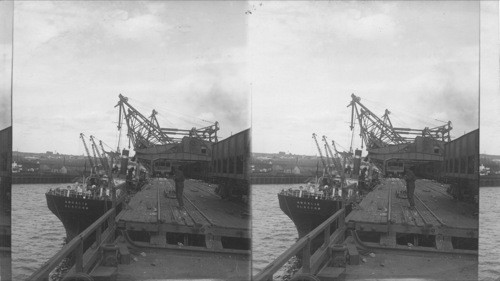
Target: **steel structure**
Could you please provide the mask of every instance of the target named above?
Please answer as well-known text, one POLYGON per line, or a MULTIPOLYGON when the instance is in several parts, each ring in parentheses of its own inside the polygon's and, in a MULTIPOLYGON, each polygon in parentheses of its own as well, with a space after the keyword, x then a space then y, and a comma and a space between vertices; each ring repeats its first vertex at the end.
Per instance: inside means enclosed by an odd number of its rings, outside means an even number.
POLYGON ((327 162, 327 164, 329 168, 332 167, 332 162, 335 160, 333 160, 333 155, 331 155, 330 157, 329 152, 328 154, 327 144, 324 144, 325 153, 327 162), (331 156, 332 160, 330 160, 330 158, 331 156))
MULTIPOLYGON (((99 149, 95 142, 94 138, 91 134, 90 138, 93 148, 97 154, 98 157, 102 167, 105 171, 107 171, 109 170, 108 159, 104 155, 100 153, 99 149)), ((101 146, 102 148, 102 143, 101 146)), ((104 154, 104 149, 103 152, 104 154)))
POLYGON ((320 158, 322 162, 324 170, 327 169, 327 163, 326 163, 324 158, 320 147, 317 140, 315 132, 314 134, 313 132, 312 136, 314 140, 318 150, 319 154, 320 154, 320 158))
POLYGON ((334 168, 340 175, 343 173, 343 167, 341 157, 338 153, 333 153, 330 146, 329 145, 326 136, 323 136, 322 138, 325 144, 325 148, 328 154, 329 153, 331 155, 334 168))
POLYGON ((334 149, 335 153, 336 156, 337 154, 339 158, 344 159, 349 163, 352 162, 353 157, 351 152, 341 152, 337 150, 334 140, 332 140, 332 145, 334 149))
POLYGON ((427 127, 423 129, 399 128, 393 126, 389 117, 390 111, 386 110, 382 118, 378 117, 360 102, 361 98, 351 94, 352 99, 348 106, 352 108, 351 115, 351 120, 350 127, 353 131, 355 120, 357 120, 360 127, 360 135, 362 142, 362 146, 365 145, 367 150, 375 149, 385 147, 392 145, 407 144, 413 141, 414 137, 418 135, 442 141, 451 141, 450 132, 452 128, 451 122, 449 121, 444 125, 432 128, 427 127))
POLYGON ((127 135, 131 141, 135 150, 140 149, 147 148, 159 145, 164 145, 173 143, 177 143, 185 136, 197 138, 207 141, 213 142, 217 142, 218 121, 212 125, 202 128, 193 128, 188 130, 184 129, 168 128, 161 128, 156 116, 159 113, 155 110, 153 110, 151 116, 147 118, 137 110, 128 102, 128 98, 120 94, 118 104, 114 107, 119 107, 119 112, 118 129, 120 130, 122 126, 122 120, 124 119, 127 125, 128 130, 127 135))
POLYGON ((94 162, 88 148, 84 138, 84 134, 82 133, 81 132, 80 137, 82 140, 87 156, 88 159, 91 166, 91 173, 95 173, 96 171, 96 164, 94 164, 94 162))

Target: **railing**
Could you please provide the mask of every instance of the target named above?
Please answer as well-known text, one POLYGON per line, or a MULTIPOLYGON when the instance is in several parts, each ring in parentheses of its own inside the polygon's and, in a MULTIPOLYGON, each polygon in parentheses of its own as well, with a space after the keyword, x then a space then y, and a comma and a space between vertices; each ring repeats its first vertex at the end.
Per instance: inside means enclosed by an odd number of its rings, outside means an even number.
POLYGON ((110 199, 110 198, 109 194, 108 196, 104 194, 102 196, 97 193, 99 192, 93 192, 89 191, 83 192, 84 191, 80 192, 74 190, 62 189, 52 189, 47 192, 50 194, 63 197, 76 198, 84 199, 101 200, 105 200, 110 199))
MULTIPOLYGON (((103 188, 102 195, 100 190, 90 191, 91 190, 83 191, 78 191, 73 189, 59 188, 54 189, 50 189, 47 193, 53 195, 64 197, 75 198, 85 199, 98 200, 112 200, 112 194, 111 190, 108 195, 103 188)), ((119 198, 123 197, 123 191, 121 191, 125 184, 121 183, 115 187, 116 189, 118 199, 119 198)))
POLYGON ((95 264, 99 257, 99 247, 107 242, 114 237, 115 223, 115 212, 116 208, 112 208, 81 233, 64 246, 61 250, 50 259, 40 268, 30 276, 27 280, 49 280, 49 275, 63 260, 73 254, 74 254, 75 264, 74 268, 76 272, 88 272, 95 264), (95 244, 88 249, 84 256, 84 241, 92 237, 90 236, 95 235, 95 244), (104 228, 107 223, 107 227, 105 230, 104 228))
MULTIPOLYGON (((280 194, 288 196, 317 199, 324 200, 336 200, 349 199, 353 197, 354 191, 352 195, 350 195, 349 190, 356 190, 357 183, 353 183, 348 185, 343 188, 345 193, 346 194, 339 195, 336 191, 332 194, 326 194, 323 192, 310 193, 307 189, 300 190, 294 189, 287 189, 289 190, 283 189, 280 194)), ((337 191, 342 189, 339 186, 332 190, 338 189, 337 191)))
POLYGON ((300 253, 302 254, 302 264, 301 273, 315 273, 319 270, 321 266, 329 256, 328 247, 343 241, 344 239, 344 233, 346 229, 345 224, 345 209, 342 208, 316 228, 308 234, 300 239, 288 249, 256 275, 252 279, 256 281, 265 281, 273 279, 273 274, 277 272, 292 257, 300 253), (313 240, 323 233, 324 237, 323 243, 311 256, 311 248, 313 240), (331 234, 331 225, 336 224, 336 230, 331 234))

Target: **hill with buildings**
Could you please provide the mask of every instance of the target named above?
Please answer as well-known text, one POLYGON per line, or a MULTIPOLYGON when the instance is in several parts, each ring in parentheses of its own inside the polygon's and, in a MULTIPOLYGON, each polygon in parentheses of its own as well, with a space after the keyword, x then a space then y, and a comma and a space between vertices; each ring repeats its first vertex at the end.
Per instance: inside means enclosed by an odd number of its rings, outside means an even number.
POLYGON ((304 155, 298 155, 282 152, 277 153, 252 153, 250 171, 253 174, 262 174, 275 175, 290 174, 312 176, 316 174, 317 172, 322 170, 322 165, 320 157, 304 155))
POLYGON ((40 153, 31 153, 14 151, 12 157, 12 170, 13 174, 22 173, 27 173, 44 174, 48 173, 57 174, 66 174, 79 175, 86 170, 90 170, 90 167, 85 156, 81 155, 80 156, 74 155, 66 155, 52 152, 40 153))
POLYGON ((480 168, 479 166, 480 171, 480 175, 500 174, 500 156, 496 155, 480 154, 480 168))

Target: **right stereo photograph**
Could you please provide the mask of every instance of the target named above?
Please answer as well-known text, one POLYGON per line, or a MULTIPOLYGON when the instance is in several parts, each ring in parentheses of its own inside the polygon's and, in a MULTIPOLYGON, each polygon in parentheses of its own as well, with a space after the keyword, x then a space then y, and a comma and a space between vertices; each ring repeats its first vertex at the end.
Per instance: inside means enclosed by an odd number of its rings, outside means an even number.
POLYGON ((500 149, 498 145, 499 95, 498 2, 427 2, 353 2, 320 1, 316 2, 266 2, 253 4, 249 18, 250 70, 252 74, 252 153, 250 169, 252 217, 252 280, 496 280, 500 277, 498 225, 500 214, 495 205, 500 197, 500 149))

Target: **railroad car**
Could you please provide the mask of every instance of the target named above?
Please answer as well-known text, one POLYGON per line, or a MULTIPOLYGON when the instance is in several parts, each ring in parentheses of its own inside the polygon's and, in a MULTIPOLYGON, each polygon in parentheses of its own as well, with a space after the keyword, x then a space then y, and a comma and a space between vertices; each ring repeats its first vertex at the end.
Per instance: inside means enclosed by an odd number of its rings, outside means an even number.
POLYGON ((479 189, 479 129, 476 129, 452 141, 446 143, 444 147, 443 177, 446 182, 450 184, 449 193, 459 200, 469 201, 473 201, 477 202, 479 189))
POLYGON ((248 198, 249 182, 248 173, 250 154, 250 129, 247 129, 225 139, 213 144, 212 149, 212 156, 210 168, 210 176, 214 182, 218 184, 217 193, 224 198, 235 197, 239 197, 248 198))

